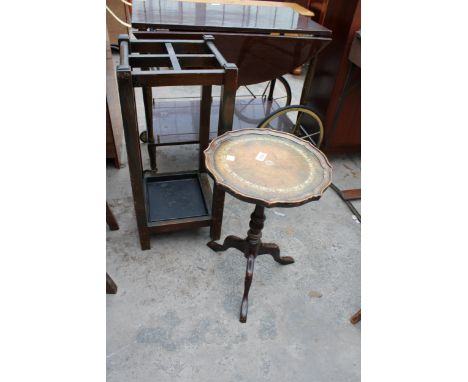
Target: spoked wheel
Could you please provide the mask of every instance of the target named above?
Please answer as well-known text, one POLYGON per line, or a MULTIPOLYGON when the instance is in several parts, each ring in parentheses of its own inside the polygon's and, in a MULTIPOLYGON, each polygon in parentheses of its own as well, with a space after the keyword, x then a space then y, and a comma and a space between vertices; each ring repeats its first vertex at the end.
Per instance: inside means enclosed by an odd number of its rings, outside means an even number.
POLYGON ((144 143, 147 143, 148 141, 147 132, 146 130, 142 132, 141 131, 139 138, 140 136, 140 140, 144 143))
POLYGON ((234 112, 239 119, 245 122, 253 124, 257 124, 262 121, 264 115, 268 115, 280 108, 291 104, 291 89, 289 84, 284 77, 279 77, 271 81, 253 85, 247 85, 240 88, 236 96, 236 104, 234 112), (238 94, 243 91, 246 94, 238 94))
MULTIPOLYGON (((265 118, 258 124, 257 128, 270 128, 291 133, 314 144, 319 149, 323 140, 324 131, 322 121, 312 108, 301 105, 291 105, 277 110, 265 118)), ((346 200, 343 196, 342 192, 335 184, 331 183, 330 188, 334 190, 339 197, 344 201, 354 216, 361 222, 361 215, 353 205, 350 200, 346 200)))
POLYGON ((258 124, 257 128, 270 128, 291 133, 314 144, 316 147, 320 147, 323 139, 324 131, 322 122, 319 116, 315 113, 313 109, 307 106, 301 105, 290 105, 276 110, 271 114, 266 117, 258 124))

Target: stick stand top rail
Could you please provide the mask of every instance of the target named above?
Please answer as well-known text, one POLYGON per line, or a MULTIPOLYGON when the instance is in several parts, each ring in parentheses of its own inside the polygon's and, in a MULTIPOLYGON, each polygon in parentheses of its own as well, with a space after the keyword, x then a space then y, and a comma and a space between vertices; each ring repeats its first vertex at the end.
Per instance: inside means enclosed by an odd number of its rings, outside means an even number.
POLYGON ((175 40, 165 39, 130 39, 128 35, 120 35, 119 40, 121 63, 117 68, 118 71, 131 71, 133 87, 158 86, 201 85, 224 85, 226 70, 237 70, 236 65, 227 62, 217 49, 214 43, 214 37, 210 35, 203 35, 202 39, 175 40))

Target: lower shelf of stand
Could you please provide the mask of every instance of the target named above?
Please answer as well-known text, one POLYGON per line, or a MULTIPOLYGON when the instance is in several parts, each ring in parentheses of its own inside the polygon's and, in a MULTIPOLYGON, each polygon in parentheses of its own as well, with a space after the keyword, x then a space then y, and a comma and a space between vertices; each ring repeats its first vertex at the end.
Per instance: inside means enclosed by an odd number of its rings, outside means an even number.
MULTIPOLYGON (((153 105, 153 126, 156 145, 161 146, 178 144, 195 143, 199 140, 200 102, 198 99, 156 100, 153 105)), ((278 109, 280 105, 274 101, 269 101, 258 98, 238 98, 236 101, 233 122, 233 130, 249 128, 256 128, 258 124, 267 115, 278 109)), ((219 113, 219 98, 213 98, 212 102, 210 122, 210 140, 217 136, 219 113)), ((285 117, 274 121, 273 125, 277 130, 288 131, 292 126, 290 120, 285 117)))
POLYGON ((207 226, 211 224, 211 205, 212 195, 210 186, 208 181, 207 174, 196 172, 185 172, 181 173, 161 174, 151 176, 144 177, 147 218, 147 226, 155 232, 168 232, 177 230, 207 226))

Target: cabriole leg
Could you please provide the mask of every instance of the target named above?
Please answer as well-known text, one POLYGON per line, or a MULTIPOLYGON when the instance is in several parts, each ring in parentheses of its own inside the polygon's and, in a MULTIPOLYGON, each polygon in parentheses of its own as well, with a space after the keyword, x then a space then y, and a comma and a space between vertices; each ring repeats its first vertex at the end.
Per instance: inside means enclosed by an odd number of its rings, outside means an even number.
POLYGON ((246 323, 247 319, 248 307, 248 296, 252 281, 253 277, 254 266, 255 258, 255 254, 248 255, 247 261, 244 292, 241 306, 240 317, 240 323, 246 323))
POLYGON ((271 255, 276 262, 282 265, 285 265, 294 263, 294 259, 292 257, 286 256, 280 256, 280 249, 277 244, 271 243, 261 243, 258 253, 258 255, 264 255, 266 254, 271 255))

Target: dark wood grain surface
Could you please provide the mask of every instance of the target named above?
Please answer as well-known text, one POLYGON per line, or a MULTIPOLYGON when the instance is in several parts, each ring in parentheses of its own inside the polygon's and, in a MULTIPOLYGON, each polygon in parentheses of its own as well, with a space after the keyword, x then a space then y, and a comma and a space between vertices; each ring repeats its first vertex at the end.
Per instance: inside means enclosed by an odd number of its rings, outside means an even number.
MULTIPOLYGON (((326 37, 304 36, 306 37, 292 36, 266 35, 257 33, 244 34, 221 32, 208 32, 214 36, 214 43, 226 60, 237 65, 239 72, 238 85, 247 85, 270 80, 290 72, 295 68, 307 62, 329 44, 331 39, 326 37)), ((151 32, 139 32, 135 31, 134 34, 137 39, 202 39, 205 32, 169 32, 165 31, 151 32)))
POLYGON ((323 119, 325 134, 324 142, 321 148, 328 154, 360 152, 361 132, 360 128, 361 118, 360 70, 355 68, 350 72, 351 63, 348 56, 355 33, 361 28, 361 19, 360 0, 327 0, 326 12, 323 16, 323 25, 333 30, 333 40, 317 57, 314 76, 308 89, 308 93, 302 101, 313 108, 323 119))
POLYGON ((132 27, 139 29, 146 28, 166 28, 172 30, 188 30, 219 31, 258 32, 268 33, 275 32, 312 34, 316 36, 331 36, 331 31, 310 19, 310 17, 303 16, 292 9, 281 7, 243 5, 225 4, 217 4, 215 0, 210 4, 171 0, 134 0, 132 10, 132 27))

